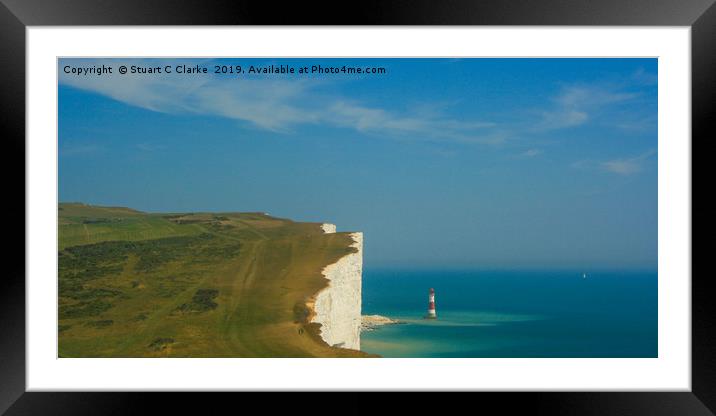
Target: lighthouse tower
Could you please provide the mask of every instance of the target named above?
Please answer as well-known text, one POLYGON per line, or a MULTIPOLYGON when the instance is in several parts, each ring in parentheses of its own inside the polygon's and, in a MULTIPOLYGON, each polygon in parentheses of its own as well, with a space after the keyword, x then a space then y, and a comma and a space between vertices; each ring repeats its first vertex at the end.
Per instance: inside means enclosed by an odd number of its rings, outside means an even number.
POLYGON ((435 305, 435 292, 433 288, 430 288, 429 293, 429 297, 428 312, 426 318, 427 319, 435 319, 437 318, 436 314, 435 305))

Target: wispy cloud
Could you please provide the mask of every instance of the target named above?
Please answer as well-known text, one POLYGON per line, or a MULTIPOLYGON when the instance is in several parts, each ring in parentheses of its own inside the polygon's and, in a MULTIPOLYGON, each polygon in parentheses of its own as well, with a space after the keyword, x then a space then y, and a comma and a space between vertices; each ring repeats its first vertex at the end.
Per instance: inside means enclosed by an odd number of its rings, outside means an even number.
POLYGON ((529 149, 519 154, 518 156, 524 158, 532 158, 540 155, 544 152, 540 149, 529 149))
POLYGON ((626 176, 635 174, 643 171, 648 160, 658 152, 654 149, 650 149, 640 154, 632 157, 618 158, 604 161, 586 160, 579 160, 570 164, 571 168, 606 172, 608 173, 626 176))
MULTIPOLYGON (((366 132, 392 133, 399 134, 422 134, 432 138, 446 138, 461 141, 479 140, 474 132, 495 126, 495 123, 483 122, 470 122, 440 117, 430 117, 425 115, 418 117, 410 115, 404 116, 394 114, 384 109, 367 107, 356 103, 345 101, 336 101, 332 106, 326 109, 326 118, 340 126, 352 128, 359 131, 366 132)), ((486 143, 489 139, 485 136, 479 136, 486 143)), ((494 139, 494 135, 488 136, 494 139)))
POLYGON ((642 68, 638 68, 632 75, 632 80, 642 85, 656 85, 658 82, 658 75, 647 71, 642 68))
MULTIPOLYGON (((289 126, 301 122, 311 122, 314 117, 295 103, 304 98, 308 85, 304 82, 291 82, 284 80, 260 80, 169 75, 163 74, 148 75, 142 74, 113 74, 98 76, 77 76, 65 73, 61 69, 59 81, 62 84, 97 93, 130 105, 157 112, 173 114, 192 114, 211 115, 249 122, 261 128, 276 131, 286 130, 289 126)), ((108 65, 119 66, 116 60, 82 60, 82 65, 108 65)), ((123 60, 121 63, 127 66, 136 65, 150 65, 142 60, 123 60)))
POLYGON ((612 104, 623 102, 635 98, 638 94, 615 91, 606 87, 596 86, 573 85, 565 87, 553 100, 553 108, 541 112, 541 121, 536 124, 536 130, 552 130, 572 127, 584 124, 589 120, 593 114, 612 104))
POLYGON ((637 173, 643 170, 643 166, 645 161, 656 153, 655 149, 651 149, 641 154, 630 158, 617 159, 601 162, 600 165, 601 169, 607 172, 622 175, 629 175, 637 173))
MULTIPOLYGON (((625 83, 620 88, 596 82, 592 84, 564 85, 543 109, 532 113, 522 119, 511 117, 499 124, 476 116, 470 117, 452 110, 461 103, 436 100, 416 103, 407 103, 396 100, 396 105, 371 105, 354 96, 348 97, 328 88, 334 81, 280 77, 181 76, 162 74, 116 74, 97 76, 78 76, 64 73, 60 68, 59 80, 61 84, 93 92, 130 105, 161 113, 206 115, 240 121, 256 128, 288 135, 301 126, 319 125, 348 129, 372 136, 407 141, 428 141, 470 144, 498 145, 507 141, 535 137, 553 130, 576 127, 593 121, 617 104, 632 100, 639 94, 624 91, 625 83)), ((608 117, 611 127, 634 132, 648 131, 654 120, 628 111, 616 117, 608 117)), ((116 68, 120 65, 174 65, 179 61, 130 59, 87 59, 71 61, 77 65, 111 65, 116 68)), ((650 82, 651 74, 637 71, 630 83, 650 82)), ((534 144, 527 144, 527 150, 519 157, 536 157, 542 150, 531 148, 534 144)), ((501 114, 492 114, 500 121, 501 114)))
MULTIPOLYGON (((256 127, 276 132, 288 133, 298 126, 309 124, 321 124, 351 129, 361 132, 421 140, 442 139, 474 143, 497 143, 505 137, 497 132, 485 130, 496 126, 491 122, 461 120, 438 114, 397 113, 381 107, 371 106, 343 97, 319 92, 321 83, 304 80, 297 80, 257 78, 170 76, 165 75, 117 74, 98 76, 73 76, 60 70, 60 83, 106 96, 127 104, 153 111, 172 114, 191 114, 210 115, 247 122, 256 127)), ((82 65, 119 65, 115 60, 85 60, 82 65)), ((126 60, 121 63, 128 66, 148 64, 141 60, 126 60)))
POLYGON ((625 131, 632 132, 642 132, 655 131, 658 126, 658 121, 656 115, 649 114, 638 118, 633 116, 629 118, 623 116, 624 120, 620 120, 615 123, 615 127, 625 131))

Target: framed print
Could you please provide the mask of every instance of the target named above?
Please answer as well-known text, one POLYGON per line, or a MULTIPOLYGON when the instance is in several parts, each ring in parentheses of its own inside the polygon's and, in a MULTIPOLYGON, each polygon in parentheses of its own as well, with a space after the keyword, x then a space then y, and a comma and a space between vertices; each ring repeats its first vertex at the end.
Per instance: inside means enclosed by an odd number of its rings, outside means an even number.
MULTIPOLYGON (((373 4, 372 15, 326 16, 293 5, 279 13, 243 3, 211 9, 192 3, 131 5, 13 3, 3 6, 3 110, 12 152, 24 153, 25 185, 11 185, 13 199, 26 204, 10 204, 9 215, 25 218, 24 257, 10 253, 18 268, 7 279, 3 317, 3 409, 9 413, 93 413, 109 406, 125 414, 141 411, 134 392, 221 391, 464 391, 511 411, 580 414, 711 414, 714 407, 713 321, 705 278, 692 274, 692 138, 711 133, 716 9, 708 2, 616 5, 577 3, 567 6, 550 1, 504 10, 499 3, 373 4), (162 18, 147 17, 169 7, 162 18)), ((213 400, 179 396, 176 404, 200 410, 213 400)), ((291 412, 301 409, 304 396, 280 403, 291 412)))

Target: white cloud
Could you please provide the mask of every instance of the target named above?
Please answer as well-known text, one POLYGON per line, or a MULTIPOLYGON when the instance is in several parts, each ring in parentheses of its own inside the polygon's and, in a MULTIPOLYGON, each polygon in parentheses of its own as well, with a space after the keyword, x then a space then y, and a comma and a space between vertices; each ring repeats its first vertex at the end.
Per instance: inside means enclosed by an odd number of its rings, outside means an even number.
POLYGON ((522 157, 530 158, 535 157, 542 154, 543 152, 542 150, 538 149, 529 149, 519 155, 522 157))
MULTIPOLYGON (((64 73, 60 67, 59 83, 106 96, 126 104, 161 113, 209 115, 245 122, 257 128, 286 134, 303 125, 323 125, 348 129, 383 138, 390 138, 406 141, 446 141, 469 144, 500 144, 511 138, 558 129, 574 127, 590 122, 610 105, 634 99, 638 95, 619 91, 601 84, 564 86, 547 108, 538 112, 539 120, 528 125, 525 121, 505 125, 454 117, 447 110, 456 103, 434 102, 411 103, 410 110, 396 110, 407 106, 397 96, 395 105, 390 108, 366 104, 353 96, 349 97, 327 92, 330 82, 305 79, 265 76, 246 77, 205 75, 201 76, 170 74, 116 74, 97 76, 78 76, 64 73)), ((62 60, 60 65, 112 65, 115 69, 120 65, 164 66, 178 63, 169 60, 115 59, 62 60)), ((614 128, 635 129, 646 122, 627 120, 615 124, 614 128)), ((538 154, 536 149, 530 149, 521 157, 533 157, 538 154)), ((626 166, 618 167, 618 162, 611 170, 630 171, 626 166)))
POLYGON ((635 157, 628 158, 616 159, 602 162, 600 165, 601 169, 607 172, 623 175, 629 175, 637 173, 643 170, 644 162, 657 152, 652 149, 635 157))
POLYGON ((627 118, 616 123, 615 127, 628 132, 634 132, 641 133, 651 131, 655 131, 658 126, 658 121, 656 115, 649 114, 649 115, 638 118, 632 116, 632 118, 627 118))
POLYGON ((542 129, 548 130, 565 128, 583 124, 590 118, 586 112, 573 109, 563 108, 556 110, 542 113, 543 119, 539 126, 542 129))
MULTIPOLYGON (((195 114, 212 115, 249 122, 259 127, 275 131, 286 130, 291 125, 301 122, 310 122, 313 118, 310 114, 291 103, 301 99, 309 86, 302 82, 291 82, 283 80, 259 80, 227 78, 215 78, 211 76, 185 76, 161 74, 113 74, 97 76, 78 76, 64 73, 61 69, 59 83, 100 94, 130 105, 157 112, 173 114, 195 114)), ((113 60, 82 60, 81 65, 111 65, 115 67, 115 72, 120 63, 113 60)), ((128 66, 135 65, 152 65, 142 60, 122 60, 121 64, 128 66)), ((172 64, 164 61, 161 66, 172 64)), ((73 65, 80 65, 73 60, 73 65)))
POLYGON ((496 126, 494 123, 480 122, 468 122, 433 116, 424 115, 420 117, 397 115, 383 109, 366 107, 355 103, 344 101, 336 101, 333 105, 325 110, 325 117, 335 124, 364 132, 383 133, 390 133, 402 135, 424 135, 424 139, 445 138, 463 142, 476 142, 485 143, 499 141, 496 134, 484 135, 475 135, 476 131, 496 126))
POLYGON ((628 175, 639 172, 642 168, 640 162, 633 159, 622 159, 618 160, 614 160, 610 161, 602 162, 602 168, 606 171, 622 175, 628 175))
POLYGON ((575 169, 596 170, 625 176, 635 174, 644 170, 646 162, 657 153, 655 149, 650 149, 636 156, 620 158, 604 161, 587 160, 589 159, 574 161, 570 166, 575 169))
MULTIPOLYGON (((484 129, 494 127, 493 123, 457 120, 439 115, 411 114, 400 115, 383 108, 369 106, 341 97, 322 94, 316 91, 321 83, 302 80, 200 76, 184 76, 160 74, 116 74, 97 76, 78 76, 64 73, 60 67, 60 83, 100 94, 130 105, 153 111, 172 114, 193 114, 212 115, 247 122, 259 128, 277 132, 289 132, 296 126, 308 124, 323 124, 353 129, 362 132, 421 140, 444 139, 470 143, 495 143, 502 140, 501 135, 494 132, 485 135, 484 129)), ((157 65, 145 60, 98 60, 71 61, 73 65, 111 65, 116 68, 120 65, 157 65)), ((162 66, 172 62, 162 61, 162 66)))
POLYGON ((642 85, 648 85, 646 86, 655 85, 658 83, 658 75, 654 73, 647 72, 644 68, 639 68, 632 74, 632 79, 636 82, 642 85))
POLYGON ((569 108, 594 108, 628 100, 635 98, 638 95, 631 93, 623 93, 611 91, 603 87, 589 86, 570 86, 562 90, 561 94, 554 100, 559 103, 562 107, 569 108))
POLYGON ((606 87, 590 86, 582 86, 576 85, 563 88, 559 95, 554 98, 554 105, 552 109, 541 112, 541 120, 536 127, 539 130, 552 130, 572 127, 584 124, 591 118, 590 114, 597 112, 609 105, 626 101, 635 98, 637 94, 612 91, 606 87))

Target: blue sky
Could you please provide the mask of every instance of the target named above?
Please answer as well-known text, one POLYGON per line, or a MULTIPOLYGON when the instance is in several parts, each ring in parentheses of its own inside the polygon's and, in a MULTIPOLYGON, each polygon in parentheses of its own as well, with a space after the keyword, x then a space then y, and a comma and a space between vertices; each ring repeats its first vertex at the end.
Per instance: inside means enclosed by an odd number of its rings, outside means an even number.
POLYGON ((512 267, 657 268, 657 59, 185 59, 179 60, 61 59, 59 63, 59 200, 131 207, 146 211, 259 211, 297 220, 337 223, 339 230, 365 232, 365 266, 512 267), (377 66, 386 68, 386 74, 374 75, 129 75, 116 75, 118 65, 174 65, 178 63, 212 65, 274 65, 377 66), (90 66, 100 64, 115 66, 115 75, 79 76, 63 73, 64 65, 90 66))

